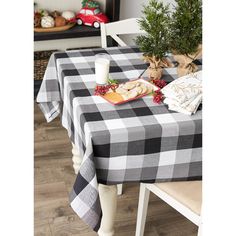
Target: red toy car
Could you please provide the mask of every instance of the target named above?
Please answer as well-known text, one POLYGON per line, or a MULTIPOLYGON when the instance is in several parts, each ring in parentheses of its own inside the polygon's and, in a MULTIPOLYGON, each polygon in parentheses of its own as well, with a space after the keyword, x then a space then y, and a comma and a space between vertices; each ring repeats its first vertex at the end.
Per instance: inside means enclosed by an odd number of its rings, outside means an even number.
POLYGON ((77 24, 80 25, 84 24, 85 25, 92 26, 96 28, 98 28, 100 27, 100 23, 108 23, 109 21, 108 17, 104 14, 101 12, 99 8, 90 8, 84 7, 78 12, 76 16, 77 24))

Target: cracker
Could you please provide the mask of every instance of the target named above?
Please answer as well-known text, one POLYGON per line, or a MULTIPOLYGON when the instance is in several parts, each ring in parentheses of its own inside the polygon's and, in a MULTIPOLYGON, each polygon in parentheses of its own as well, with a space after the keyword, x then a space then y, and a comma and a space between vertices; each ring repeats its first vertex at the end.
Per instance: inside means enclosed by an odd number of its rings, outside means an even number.
POLYGON ((128 92, 128 99, 131 99, 137 97, 138 93, 136 92, 138 91, 132 90, 128 92))
POLYGON ((134 82, 128 82, 122 86, 124 87, 122 88, 129 90, 133 89, 136 85, 134 82))
POLYGON ((146 94, 148 90, 146 85, 143 83, 139 86, 142 88, 142 94, 146 94))
POLYGON ((139 85, 138 87, 134 87, 136 88, 132 89, 138 93, 138 95, 142 94, 142 90, 143 91, 141 87, 139 85))
POLYGON ((124 88, 120 86, 116 89, 116 93, 118 93, 122 95, 123 94, 127 93, 128 90, 124 89, 124 88))
POLYGON ((128 93, 122 94, 122 97, 125 99, 123 100, 128 100, 134 98, 138 96, 138 94, 135 90, 131 90, 131 91, 126 92, 128 93))

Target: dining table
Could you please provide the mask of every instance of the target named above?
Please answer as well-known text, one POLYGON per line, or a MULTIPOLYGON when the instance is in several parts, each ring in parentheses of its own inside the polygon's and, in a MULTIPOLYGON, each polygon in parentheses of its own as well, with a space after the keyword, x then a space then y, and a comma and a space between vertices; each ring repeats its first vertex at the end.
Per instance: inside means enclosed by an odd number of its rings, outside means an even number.
MULTIPOLYGON (((50 122, 60 115, 62 126, 67 130, 69 138, 72 144, 72 159, 75 172, 75 181, 69 196, 70 205, 80 218, 101 236, 114 236, 114 221, 117 203, 117 185, 131 182, 142 183, 149 183, 169 181, 189 181, 202 179, 202 110, 201 105, 194 115, 187 115, 169 110, 167 105, 163 103, 158 104, 153 101, 153 95, 148 95, 133 101, 119 105, 111 104, 101 97, 94 95, 94 89, 96 85, 95 76, 95 60, 96 54, 105 53, 110 55, 110 65, 109 76, 120 83, 139 78, 148 66, 142 59, 143 53, 135 46, 126 46, 123 47, 95 48, 54 52, 50 57, 40 89, 36 100, 47 121, 50 122)), ((169 83, 178 78, 176 67, 164 68, 162 79, 169 83)), ((196 63, 200 71, 202 65, 202 61, 197 59, 196 63)), ((171 55, 170 59, 175 64, 171 55)), ((142 77, 147 80, 146 76, 142 77)))

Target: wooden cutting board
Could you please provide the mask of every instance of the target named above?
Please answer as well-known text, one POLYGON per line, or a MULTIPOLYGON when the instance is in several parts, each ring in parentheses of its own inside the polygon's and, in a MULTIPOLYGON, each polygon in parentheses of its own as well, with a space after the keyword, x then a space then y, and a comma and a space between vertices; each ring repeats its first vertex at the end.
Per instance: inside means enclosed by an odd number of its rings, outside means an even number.
POLYGON ((69 24, 68 24, 64 26, 56 27, 44 28, 40 27, 38 28, 34 28, 34 32, 54 32, 67 30, 73 27, 76 23, 71 23, 69 24))

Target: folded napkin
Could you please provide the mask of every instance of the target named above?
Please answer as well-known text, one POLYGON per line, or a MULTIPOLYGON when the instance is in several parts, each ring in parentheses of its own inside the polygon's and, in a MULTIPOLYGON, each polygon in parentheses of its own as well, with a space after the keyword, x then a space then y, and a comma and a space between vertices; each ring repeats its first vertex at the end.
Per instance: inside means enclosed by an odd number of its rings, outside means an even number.
POLYGON ((169 109, 172 110, 176 111, 189 115, 194 114, 197 110, 202 101, 202 71, 200 71, 195 73, 184 76, 177 79, 166 86, 161 90, 165 97, 164 102, 166 104, 167 104, 169 109))

